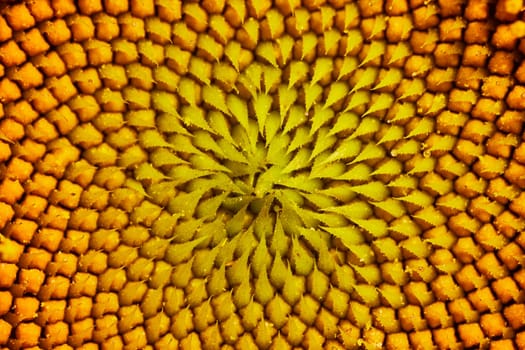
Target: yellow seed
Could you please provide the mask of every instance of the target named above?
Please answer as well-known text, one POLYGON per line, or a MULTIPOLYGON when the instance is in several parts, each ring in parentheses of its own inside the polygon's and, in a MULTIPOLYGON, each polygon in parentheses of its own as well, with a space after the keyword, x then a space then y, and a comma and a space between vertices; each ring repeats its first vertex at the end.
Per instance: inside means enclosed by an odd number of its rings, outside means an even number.
POLYGON ((269 280, 267 271, 265 269, 255 278, 254 289, 254 296, 257 301, 263 305, 265 305, 271 300, 275 293, 274 288, 269 280))
POLYGON ((422 208, 429 206, 433 203, 433 198, 427 194, 424 193, 424 192, 417 190, 412 191, 409 195, 401 197, 399 199, 405 202, 413 204, 418 206, 422 208))
POLYGON ((261 28, 262 32, 263 38, 266 37, 266 39, 277 39, 281 37, 284 31, 284 19, 281 13, 275 9, 270 9, 266 14, 266 21, 263 21, 263 27, 261 28), (265 27, 267 24, 267 29, 265 27), (266 34, 266 29, 268 32, 266 34))
POLYGON ((257 326, 254 331, 255 335, 255 341, 259 348, 267 348, 272 344, 272 340, 274 336, 277 331, 272 323, 262 319, 257 326))
POLYGON ((224 50, 225 55, 238 73, 240 65, 239 63, 240 55, 241 57, 242 48, 239 42, 238 41, 234 41, 232 40, 227 43, 224 50))
POLYGON ((228 108, 232 114, 239 122, 242 127, 246 130, 248 130, 248 108, 246 102, 234 95, 228 95, 226 101, 228 108))
POLYGON ((291 307, 283 300, 281 296, 277 295, 266 305, 265 312, 266 315, 275 326, 280 328, 285 325, 288 317, 291 311, 291 307))
POLYGON ((240 256, 240 258, 235 261, 229 269, 227 273, 228 281, 233 285, 237 285, 242 283, 250 274, 248 265, 249 251, 247 251, 240 256))
POLYGON ((188 104, 192 106, 197 105, 200 100, 200 95, 201 87, 193 80, 184 77, 180 79, 177 90, 181 98, 188 104))
POLYGON ((242 26, 242 30, 237 35, 238 39, 245 48, 252 50, 256 47, 259 41, 259 22, 253 18, 249 18, 248 20, 244 22, 242 26))
POLYGON ((293 88, 288 88, 284 85, 280 85, 278 91, 280 112, 281 120, 285 120, 284 119, 288 112, 290 108, 297 98, 297 90, 293 88))
POLYGON ((256 50, 256 54, 262 59, 271 65, 271 66, 276 67, 278 66, 277 61, 277 54, 276 49, 273 44, 274 43, 267 41, 263 41, 265 42, 260 42, 257 46, 256 50))
POLYGON ((420 79, 415 79, 406 83, 406 86, 402 86, 405 88, 401 91, 402 95, 398 98, 402 100, 410 98, 414 96, 420 96, 423 92, 425 88, 425 86, 424 82, 420 79))
MULTIPOLYGON (((416 156, 413 157, 415 164, 413 167, 411 163, 410 165, 412 168, 408 171, 408 175, 417 174, 431 173, 435 169, 436 163, 435 159, 430 157, 422 157, 422 159, 416 156)), ((443 189, 439 191, 445 191, 445 188, 449 187, 447 183, 443 183, 443 181, 437 181, 439 179, 434 179, 437 180, 433 184, 437 190, 441 185, 443 189)), ((394 150, 400 153, 401 155, 406 154, 412 154, 408 152, 413 151, 406 148, 416 148, 415 144, 413 147, 402 147, 399 149, 394 150)), ((417 148, 419 148, 419 145, 417 145, 417 148)))
POLYGON ((305 284, 304 277, 293 275, 289 268, 288 275, 283 286, 282 293, 283 297, 289 305, 294 305, 300 299, 304 292, 305 288, 305 284))
POLYGON ((90 123, 86 123, 88 124, 83 124, 78 126, 72 130, 71 135, 72 142, 81 146, 84 148, 89 148, 94 147, 102 143, 103 139, 103 135, 90 123))
POLYGON ((177 88, 178 84, 180 80, 180 76, 177 73, 166 66, 159 66, 154 69, 153 76, 154 79, 157 83, 160 89, 170 92, 175 92, 177 88))
MULTIPOLYGON (((294 311, 299 317, 302 322, 307 325, 312 325, 315 321, 319 307, 319 302, 307 295, 301 298, 298 303, 294 307, 294 311)), ((300 323, 294 322, 293 326, 298 327, 299 332, 303 328, 300 323)))
POLYGON ((306 281, 306 285, 308 290, 317 300, 322 301, 327 293, 329 286, 329 279, 324 273, 320 271, 315 267, 312 273, 307 277, 306 281))
POLYGON ((383 163, 378 166, 371 174, 372 175, 397 175, 401 174, 402 170, 402 165, 398 160, 394 159, 389 159, 383 163))
POLYGON ((416 235, 420 233, 420 228, 410 219, 406 216, 402 216, 402 217, 397 219, 393 221, 389 228, 389 230, 397 234, 401 234, 404 237, 410 237, 416 235))
POLYGON ((350 29, 342 39, 342 44, 345 49, 345 56, 353 56, 360 52, 362 48, 364 39, 360 31, 355 29, 350 29))
POLYGON ((312 76, 310 84, 315 84, 320 81, 325 79, 327 76, 331 75, 331 73, 333 69, 333 60, 330 59, 325 57, 321 57, 317 59, 313 68, 313 76, 312 76))
POLYGON ((195 247, 203 241, 204 241, 205 237, 184 243, 172 244, 166 250, 165 260, 173 264, 177 264, 184 261, 188 260, 191 256, 193 252, 194 247, 195 247))
POLYGON ((233 293, 232 297, 236 307, 240 309, 248 305, 253 295, 253 290, 249 279, 244 279, 239 286, 237 286, 233 293))
POLYGON ((254 329, 257 325, 259 321, 263 316, 264 311, 262 305, 252 300, 247 306, 240 310, 240 313, 242 317, 242 323, 245 329, 250 331, 254 329))
POLYGON ((195 307, 210 297, 207 292, 206 285, 207 285, 206 280, 202 279, 191 279, 189 283, 185 288, 185 292, 187 295, 186 302, 188 307, 195 307))
POLYGON ((269 92, 274 90, 279 84, 281 80, 281 70, 277 68, 264 66, 262 69, 263 78, 265 89, 265 93, 268 94, 269 92))
MULTIPOLYGON (((363 66, 372 61, 373 61, 384 54, 386 49, 386 43, 382 41, 379 41, 373 40, 368 48, 368 50, 366 55, 359 65, 359 66, 363 66)), ((382 17, 377 17, 375 22, 379 25, 381 25, 381 20, 377 20, 381 18, 382 17)), ((371 36, 375 35, 375 31, 379 29, 379 27, 373 29, 371 36)))
POLYGON ((197 47, 202 56, 204 56, 207 60, 212 61, 219 61, 224 54, 224 50, 222 45, 214 40, 213 37, 207 34, 202 33, 198 35, 197 43, 197 47))

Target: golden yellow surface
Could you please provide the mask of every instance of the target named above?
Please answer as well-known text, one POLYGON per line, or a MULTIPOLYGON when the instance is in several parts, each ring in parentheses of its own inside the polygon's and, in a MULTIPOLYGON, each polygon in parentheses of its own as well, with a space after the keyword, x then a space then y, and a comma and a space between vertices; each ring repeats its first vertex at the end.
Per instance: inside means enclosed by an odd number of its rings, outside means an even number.
POLYGON ((521 0, 129 0, 23 0, 0 3, 0 349, 451 349, 525 349, 525 5, 521 0))

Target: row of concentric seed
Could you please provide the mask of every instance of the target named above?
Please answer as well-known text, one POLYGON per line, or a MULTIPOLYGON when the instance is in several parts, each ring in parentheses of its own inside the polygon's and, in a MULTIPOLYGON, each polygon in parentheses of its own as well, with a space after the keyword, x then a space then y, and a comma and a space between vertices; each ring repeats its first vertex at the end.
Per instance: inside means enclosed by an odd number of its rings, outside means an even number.
MULTIPOLYGON (((0 225, 2 232, 0 251, 0 343, 10 348, 194 348, 317 347, 350 348, 360 346, 392 349, 414 347, 481 346, 491 339, 494 348, 524 347, 523 322, 525 276, 521 267, 523 255, 524 182, 522 73, 519 11, 504 9, 510 1, 498 1, 496 22, 489 15, 490 4, 476 1, 459 4, 392 1, 303 1, 246 1, 221 2, 133 1, 41 1, 8 6, 0 19, 1 100, 0 157, 4 163, 0 188, 0 225), (384 174, 375 179, 398 180, 389 187, 395 198, 414 190, 429 195, 436 210, 417 215, 421 207, 418 197, 402 202, 422 234, 409 241, 402 228, 381 239, 365 238, 366 244, 345 245, 334 241, 329 253, 336 262, 334 270, 315 268, 306 277, 292 270, 269 276, 269 283, 280 292, 268 300, 252 291, 254 284, 224 281, 233 291, 210 288, 213 276, 241 279, 218 263, 207 276, 201 264, 217 252, 198 244, 193 257, 179 261, 180 248, 167 252, 177 221, 165 207, 182 190, 163 178, 163 172, 179 163, 167 146, 146 138, 147 130, 158 129, 164 138, 186 129, 168 114, 188 105, 220 110, 222 106, 204 94, 206 84, 216 85, 227 95, 239 88, 242 98, 252 98, 243 73, 255 63, 282 70, 282 83, 293 79, 302 105, 305 82, 320 75, 321 101, 329 97, 335 82, 345 70, 344 53, 366 63, 341 78, 352 87, 365 80, 359 90, 375 87, 372 97, 349 94, 329 107, 340 113, 355 95, 356 114, 372 109, 380 94, 392 94, 398 101, 371 113, 387 132, 390 124, 401 126, 401 138, 410 134, 436 161, 436 166, 417 168, 424 155, 406 148, 397 157, 406 162, 402 172, 414 172, 410 179, 384 174), (293 63, 302 60, 311 65, 302 76, 292 69, 293 63), (333 72, 318 73, 324 69, 320 56, 333 57, 333 72), (403 116, 398 100, 410 106, 418 117, 403 116), (448 223, 433 227, 434 214, 446 218, 448 223), (279 284, 283 273, 290 280, 287 288, 279 284), (254 293, 256 298, 245 304, 245 293, 254 293)), ((386 204, 373 215, 392 224, 392 204, 386 204)), ((260 245, 252 236, 242 243, 229 243, 234 248, 260 245)), ((279 113, 278 88, 266 86, 279 113)), ((236 262, 254 276, 241 254, 235 253, 236 262)), ((393 140, 383 146, 390 152, 405 144, 393 140)), ((364 133, 358 139, 379 141, 379 134, 364 133)), ((272 253, 272 267, 288 261, 272 253)), ((364 158, 377 167, 377 158, 364 158)))

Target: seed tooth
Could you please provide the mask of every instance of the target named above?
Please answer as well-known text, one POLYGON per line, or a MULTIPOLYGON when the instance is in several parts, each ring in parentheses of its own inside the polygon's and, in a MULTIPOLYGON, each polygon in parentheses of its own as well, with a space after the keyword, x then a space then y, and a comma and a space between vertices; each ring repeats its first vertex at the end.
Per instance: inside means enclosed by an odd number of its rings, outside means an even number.
POLYGON ((362 34, 359 30, 351 29, 346 32, 341 41, 341 46, 345 47, 345 52, 344 56, 355 56, 361 51, 363 47, 363 43, 364 39, 362 34))
POLYGON ((421 224, 422 221, 424 226, 436 227, 445 224, 447 221, 447 217, 440 211, 434 207, 428 207, 418 211, 414 214, 414 218, 418 219, 421 224))
POLYGON ((305 96, 305 108, 307 112, 311 110, 312 106, 314 106, 317 101, 320 97, 323 91, 322 87, 320 85, 316 84, 309 84, 311 85, 306 85, 303 87, 305 96))
POLYGON ((338 326, 338 318, 329 311, 323 307, 322 307, 319 313, 315 323, 316 327, 325 338, 330 339, 334 339, 337 335, 339 331, 338 326))
POLYGON ((429 261, 440 271, 449 274, 455 274, 461 267, 460 263, 456 261, 456 260, 451 252, 445 249, 440 249, 435 251, 431 256, 430 254, 429 261))
POLYGON ((283 297, 289 305, 295 305, 299 300, 303 294, 305 290, 305 279, 303 276, 299 276, 292 274, 289 266, 288 271, 288 275, 282 288, 282 293, 281 291, 283 297))
POLYGON ((372 318, 371 318, 369 306, 360 303, 356 301, 351 301, 349 307, 349 318, 353 324, 360 328, 360 329, 364 329, 369 328, 372 323, 372 318))
POLYGON ((347 293, 351 293, 355 284, 354 272, 350 266, 346 265, 341 266, 341 265, 336 264, 335 269, 331 276, 331 281, 332 285, 333 285, 347 293))
POLYGON ((200 339, 202 340, 202 344, 203 348, 219 348, 221 345, 223 341, 220 331, 219 325, 220 324, 216 323, 207 328, 201 332, 200 333, 200 339))
POLYGON ((330 75, 333 69, 333 60, 327 57, 321 57, 317 59, 313 68, 313 75, 310 82, 311 85, 315 84, 322 80, 323 80, 330 75))
POLYGON ((309 160, 312 161, 319 155, 331 148, 332 148, 337 141, 337 137, 328 135, 329 131, 328 127, 321 127, 318 132, 316 141, 309 160))
POLYGON ((318 42, 315 34, 311 32, 307 32, 301 36, 301 60, 305 60, 308 61, 312 58, 315 57, 315 53, 318 42))
POLYGON ((254 275, 257 276, 264 271, 267 271, 271 264, 272 260, 267 247, 266 242, 266 235, 262 234, 257 247, 255 250, 251 260, 251 265, 254 275))
POLYGON ((332 273, 333 272, 335 268, 335 264, 334 257, 328 247, 324 247, 326 248, 322 248, 319 252, 319 256, 317 261, 317 265, 321 272, 322 272, 327 275, 332 273))
POLYGON ((325 299, 329 288, 329 278, 322 272, 318 270, 317 265, 312 272, 306 279, 306 287, 310 294, 317 300, 321 302, 325 299))
POLYGON ((332 57, 336 56, 337 52, 339 48, 339 42, 342 36, 340 32, 336 29, 330 29, 323 32, 323 36, 320 40, 320 48, 324 54, 332 57), (324 51, 323 49, 324 46, 324 51))
POLYGON ((201 237, 194 240, 188 241, 184 243, 172 244, 168 247, 165 256, 166 261, 175 265, 187 260, 192 256, 194 248, 204 241, 207 237, 201 237))
MULTIPOLYGON (((382 41, 373 40, 369 46, 366 55, 362 60, 359 66, 366 66, 368 63, 373 61, 385 54, 386 48, 386 43, 382 41)), ((384 24, 384 19, 380 19, 382 18, 378 16, 374 22, 374 27, 372 31, 371 36, 375 36, 380 29, 384 24)))
MULTIPOLYGON (((192 332, 194 328, 193 322, 194 316, 192 311, 188 308, 183 308, 176 313, 171 319, 172 325, 170 329, 171 333, 176 337, 174 338, 181 340, 181 342, 188 337, 189 334, 196 334, 194 333, 189 333, 192 332)), ((187 344, 187 349, 191 349, 187 344)), ((192 344, 198 346, 197 348, 201 347, 196 344, 192 344)))
MULTIPOLYGON (((382 201, 372 203, 376 208, 380 209, 388 215, 392 217, 393 218, 398 218, 402 216, 406 213, 406 210, 402 203, 394 198, 388 198, 382 201)), ((380 216, 383 217, 382 213, 380 216)))
POLYGON ((265 314, 268 319, 275 325, 275 327, 279 329, 285 325, 288 319, 291 312, 291 308, 289 304, 287 304, 285 300, 277 293, 268 303, 265 307, 265 314))
POLYGON ((287 320, 285 324, 282 329, 283 333, 286 334, 286 338, 288 342, 292 345, 299 345, 304 337, 304 334, 307 328, 307 326, 295 315, 290 315, 287 320))
POLYGON ((195 315, 194 322, 194 326, 196 331, 201 332, 205 331, 209 327, 216 323, 216 319, 213 312, 213 308, 211 304, 211 300, 209 299, 198 305, 194 310, 195 315))
POLYGON ((499 175, 503 174, 509 163, 504 159, 494 157, 490 155, 481 155, 478 159, 473 168, 476 173, 485 178, 491 179, 496 177, 499 175))
POLYGON ((371 87, 374 82, 376 81, 379 71, 376 67, 369 67, 365 68, 359 68, 351 78, 351 84, 352 88, 349 93, 354 93, 369 86, 371 87))
POLYGON ((460 212, 465 210, 468 204, 466 199, 461 196, 457 195, 453 193, 450 193, 441 197, 436 201, 436 205, 442 207, 446 208, 447 212, 449 210, 456 214, 460 212))
POLYGON ((169 331, 170 323, 170 319, 163 313, 161 312, 147 319, 144 324, 146 334, 148 342, 152 342, 157 341, 165 334, 169 331))
POLYGON ((176 265, 173 269, 171 273, 171 283, 176 287, 180 288, 184 288, 189 282, 193 277, 192 269, 191 268, 195 258, 191 258, 190 260, 184 263, 176 265))
POLYGON ((263 269, 261 273, 256 277, 254 285, 254 289, 255 293, 254 295, 256 300, 263 305, 265 305, 271 300, 275 293, 275 291, 268 277, 267 269, 263 269))
POLYGON ((166 334, 161 338, 156 341, 154 346, 160 348, 169 350, 173 350, 178 349, 179 343, 179 341, 169 332, 166 334))
POLYGON ((236 287, 233 292, 233 300, 237 309, 241 309, 249 304, 251 299, 252 299, 253 293, 251 282, 249 278, 245 278, 241 283, 241 284, 236 287))
POLYGON ((172 266, 168 264, 163 261, 156 261, 154 269, 148 281, 150 288, 160 288, 158 289, 165 287, 169 283, 170 277, 172 273, 172 266))
POLYGON ((235 345, 240 349, 258 349, 258 347, 255 343, 255 342, 251 333, 247 332, 239 336, 236 340, 235 345))
POLYGON ((163 289, 153 289, 149 288, 146 293, 140 305, 141 310, 145 318, 151 318, 162 313, 158 312, 162 309, 163 289))
POLYGON ((184 77, 179 80, 178 88, 177 86, 177 91, 179 95, 183 100, 183 101, 191 106, 195 106, 200 103, 201 90, 201 86, 197 84, 194 80, 184 77))
MULTIPOLYGON (((308 65, 304 62, 302 61, 295 61, 295 60, 290 63, 290 68, 288 88, 290 88, 294 86, 298 83, 304 82, 306 79, 308 75, 309 69, 308 65)), ((313 81, 310 83, 313 84, 313 81)))
POLYGON ((204 279, 199 279, 195 278, 190 280, 189 284, 184 289, 186 296, 186 302, 189 307, 194 308, 199 305, 205 300, 211 296, 207 292, 207 281, 204 279))
POLYGON ((242 27, 237 34, 237 38, 244 48, 249 49, 247 50, 252 50, 256 48, 259 41, 259 35, 260 31, 259 26, 259 22, 254 18, 250 18, 242 23, 242 27))
POLYGON ((349 90, 347 89, 349 88, 347 84, 343 82, 339 81, 332 84, 331 85, 329 89, 328 95, 324 104, 323 109, 325 109, 331 107, 342 99, 347 96, 349 90))
POLYGON ((207 290, 210 295, 216 295, 224 291, 228 288, 229 284, 226 276, 225 265, 223 264, 218 269, 214 269, 209 278, 207 284, 207 290))
POLYGON ((292 244, 291 255, 290 259, 291 265, 296 273, 302 276, 306 276, 312 271, 314 263, 313 256, 312 258, 311 254, 303 244, 299 241, 297 237, 292 237, 292 244))
POLYGON ((364 282, 369 285, 376 286, 382 281, 380 269, 374 263, 370 264, 361 266, 357 265, 351 265, 352 269, 353 269, 356 276, 356 280, 359 282, 364 282))
POLYGON ((281 119, 281 124, 284 124, 284 120, 287 115, 290 108, 296 100, 298 95, 297 90, 293 88, 287 87, 284 85, 280 85, 278 89, 279 101, 279 108, 281 119))
POLYGON ((310 136, 312 136, 320 129, 332 119, 335 117, 334 111, 330 110, 332 109, 321 108, 316 105, 314 108, 312 119, 312 125, 310 131, 310 136))
MULTIPOLYGON (((217 42, 213 37, 205 33, 199 33, 197 40, 197 48, 200 55, 204 57, 208 61, 212 61, 219 62, 224 54, 224 48, 222 44, 217 42)), ((192 68, 190 62, 190 73, 194 73, 195 76, 205 84, 209 84, 209 80, 211 73, 211 64, 208 62, 199 59, 195 62, 200 62, 200 68, 204 68, 203 72, 199 72, 197 67, 192 68)), ((194 61, 195 57, 191 58, 191 60, 194 61)))
POLYGON ((241 256, 236 260, 233 263, 227 272, 227 276, 229 283, 233 286, 237 285, 242 283, 246 277, 250 275, 250 271, 249 269, 248 262, 249 256, 251 252, 250 250, 244 250, 241 256))
POLYGON ((223 322, 230 317, 236 313, 236 307, 232 298, 232 293, 229 291, 225 291, 220 294, 214 296, 211 302, 214 312, 215 317, 219 322, 223 322))
POLYGON ((252 299, 247 306, 240 310, 240 314, 242 318, 242 325, 246 331, 251 332, 257 325, 264 315, 264 311, 263 306, 252 299))
POLYGON ((272 340, 275 335, 278 332, 273 323, 267 321, 263 318, 256 327, 254 331, 255 339, 256 344, 261 348, 268 348, 272 344, 272 340))
POLYGON ((170 286, 168 286, 164 291, 163 297, 164 305, 164 311, 167 315, 171 317, 181 310, 185 304, 185 299, 184 290, 170 286))
POLYGON ((451 249, 453 244, 455 243, 455 239, 452 232, 444 226, 438 226, 427 231, 424 235, 425 240, 431 244, 436 247, 441 247, 447 249, 451 249))
MULTIPOLYGON (((365 218, 369 217, 372 213, 372 211, 369 204, 363 201, 357 200, 352 203, 344 205, 344 206, 324 208, 325 211, 332 212, 342 215, 347 218, 351 220, 356 219, 365 218)), ((334 232, 338 232, 336 228, 324 228, 329 231, 334 230, 334 232)))
POLYGON ((269 277, 273 285, 278 289, 282 288, 285 282, 287 275, 288 271, 284 262, 280 254, 281 254, 278 249, 275 254, 271 268, 269 277))
MULTIPOLYGON (((133 308, 136 307, 137 311, 130 312, 130 314, 137 313, 141 320, 140 323, 142 323, 142 313, 139 309, 139 305, 135 305, 139 302, 142 301, 144 296, 148 289, 146 284, 141 281, 127 281, 124 286, 119 292, 119 302, 121 306, 129 306, 133 308)), ((129 327, 133 327, 137 324, 134 324, 129 327)))

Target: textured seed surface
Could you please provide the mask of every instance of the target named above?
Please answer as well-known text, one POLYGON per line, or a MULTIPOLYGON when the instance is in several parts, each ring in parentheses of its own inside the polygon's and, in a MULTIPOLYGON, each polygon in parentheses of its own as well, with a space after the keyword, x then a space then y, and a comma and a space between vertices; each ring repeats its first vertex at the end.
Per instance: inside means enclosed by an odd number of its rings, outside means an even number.
POLYGON ((0 349, 486 349, 525 349, 525 141, 523 125, 525 121, 525 8, 522 0, 355 0, 214 0, 78 1, 21 0, 0 2, 0 349))

